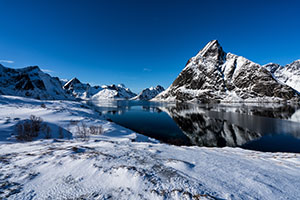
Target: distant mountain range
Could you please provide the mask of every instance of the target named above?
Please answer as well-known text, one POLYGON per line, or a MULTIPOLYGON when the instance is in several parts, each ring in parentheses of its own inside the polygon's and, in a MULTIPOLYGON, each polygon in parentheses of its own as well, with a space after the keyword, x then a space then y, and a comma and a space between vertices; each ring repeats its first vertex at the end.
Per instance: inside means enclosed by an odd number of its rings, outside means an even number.
POLYGON ((85 99, 90 98, 95 100, 100 99, 129 99, 135 96, 137 95, 128 88, 126 88, 124 84, 114 85, 93 86, 89 84, 81 83, 77 78, 73 78, 64 85, 63 88, 75 97, 81 99, 85 99))
POLYGON ((155 88, 148 88, 142 91, 138 96, 123 84, 114 85, 92 86, 89 84, 80 82, 76 77, 68 81, 53 77, 48 74, 43 72, 38 66, 32 66, 19 69, 14 69, 6 67, 0 64, 0 94, 7 95, 21 96, 39 99, 67 100, 84 99, 100 100, 107 99, 132 99, 136 96, 135 100, 148 100, 154 97, 164 89, 160 85, 155 88))
POLYGON ((155 97, 153 100, 158 101, 183 101, 208 102, 263 102, 286 101, 295 101, 299 102, 300 98, 299 93, 294 89, 298 89, 298 83, 297 74, 300 74, 299 67, 299 60, 285 67, 270 64, 266 66, 262 66, 251 61, 243 57, 224 52, 221 46, 217 40, 213 40, 206 45, 199 53, 188 61, 185 67, 169 88, 155 97))
POLYGON ((204 103, 209 102, 273 102, 288 101, 299 102, 300 98, 300 59, 294 62, 285 66, 272 63, 262 66, 240 56, 225 52, 217 40, 213 40, 206 45, 198 54, 190 59, 182 71, 166 91, 161 85, 145 89, 137 95, 123 84, 115 85, 91 86, 90 84, 80 82, 76 77, 68 81, 53 77, 41 71, 39 67, 33 66, 17 69, 7 68, 0 64, 0 94, 9 95, 22 96, 39 99, 51 99, 55 100, 64 99, 72 100, 77 99, 90 99, 94 100, 111 99, 147 100, 162 101, 178 101, 182 102, 189 101, 200 102, 204 103))

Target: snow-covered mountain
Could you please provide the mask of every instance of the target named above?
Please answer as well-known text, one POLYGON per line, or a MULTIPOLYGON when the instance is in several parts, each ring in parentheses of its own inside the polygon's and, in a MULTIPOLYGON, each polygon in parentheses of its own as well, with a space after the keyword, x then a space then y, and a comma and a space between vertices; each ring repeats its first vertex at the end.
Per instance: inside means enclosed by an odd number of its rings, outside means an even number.
POLYGON ((206 45, 198 54, 190 59, 183 70, 168 89, 156 96, 153 100, 160 101, 165 101, 169 100, 178 101, 192 101, 209 102, 213 101, 246 102, 265 102, 285 100, 293 100, 298 101, 300 98, 298 93, 290 87, 276 80, 270 72, 265 68, 241 56, 238 56, 231 53, 225 53, 217 40, 213 40, 206 45))
POLYGON ((265 65, 263 66, 270 71, 277 80, 291 87, 299 92, 300 92, 300 60, 297 60, 290 64, 284 65, 286 66, 281 66, 277 64, 272 63, 265 65))
POLYGON ((105 85, 101 86, 101 90, 91 97, 94 100, 113 99, 129 99, 136 96, 136 94, 134 93, 128 88, 123 84, 116 85, 112 84, 114 85, 105 85))
POLYGON ((63 88, 73 95, 74 97, 82 99, 86 99, 91 97, 101 90, 103 89, 99 86, 90 86, 90 84, 81 83, 77 78, 74 78, 64 84, 63 88))
POLYGON ((135 96, 137 95, 134 93, 128 88, 123 84, 115 85, 92 86, 89 84, 83 83, 78 80, 77 78, 73 78, 64 85, 63 88, 77 98, 83 99, 87 99, 89 98, 94 100, 113 99, 129 99, 135 96))
POLYGON ((159 94, 160 93, 164 91, 164 88, 162 86, 158 85, 154 88, 154 87, 147 88, 143 90, 136 96, 131 99, 134 100, 149 100, 153 98, 159 94))
POLYGON ((88 84, 80 82, 76 77, 68 81, 64 80, 60 80, 59 78, 50 76, 50 75, 43 72, 40 68, 36 66, 32 66, 19 69, 14 69, 5 67, 0 64, 0 94, 6 95, 10 95, 27 97, 39 99, 59 100, 62 99, 74 100, 75 98, 82 99, 86 99, 93 98, 94 100, 101 99, 129 99, 137 95, 130 90, 123 85, 124 84, 114 85, 92 86, 88 84))
POLYGON ((0 94, 28 97, 39 99, 73 99, 73 97, 67 94, 65 90, 62 87, 61 81, 56 77, 52 77, 40 70, 40 68, 36 66, 32 66, 24 68, 18 69, 7 68, 0 64, 0 94))

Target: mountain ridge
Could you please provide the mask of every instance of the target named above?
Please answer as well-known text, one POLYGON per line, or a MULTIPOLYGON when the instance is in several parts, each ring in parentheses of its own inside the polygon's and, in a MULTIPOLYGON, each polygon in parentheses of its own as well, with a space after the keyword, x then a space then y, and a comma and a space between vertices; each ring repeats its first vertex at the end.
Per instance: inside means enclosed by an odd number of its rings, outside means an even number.
POLYGON ((288 86, 279 82, 273 76, 266 68, 243 57, 230 53, 223 52, 223 49, 217 40, 211 41, 193 57, 189 59, 189 60, 184 68, 168 89, 161 93, 152 100, 155 101, 183 101, 212 102, 253 102, 294 101, 299 101, 300 97, 298 93, 295 90, 288 86))

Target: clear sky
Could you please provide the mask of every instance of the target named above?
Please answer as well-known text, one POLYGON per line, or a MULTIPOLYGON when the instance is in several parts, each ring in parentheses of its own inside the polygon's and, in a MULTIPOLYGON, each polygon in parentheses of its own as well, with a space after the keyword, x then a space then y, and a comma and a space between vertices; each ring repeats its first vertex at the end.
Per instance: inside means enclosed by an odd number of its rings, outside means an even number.
POLYGON ((104 84, 123 83, 134 91, 137 92, 144 88, 160 84, 164 87, 168 87, 184 67, 188 59, 193 56, 210 40, 218 39, 224 50, 240 55, 260 64, 272 62, 284 65, 300 58, 300 1, 294 0, 213 0, 209 1, 167 0, 74 0, 0 0, 0 61, 5 66, 18 68, 30 65, 37 65, 54 76, 69 79, 76 76, 81 81, 100 85, 104 84))

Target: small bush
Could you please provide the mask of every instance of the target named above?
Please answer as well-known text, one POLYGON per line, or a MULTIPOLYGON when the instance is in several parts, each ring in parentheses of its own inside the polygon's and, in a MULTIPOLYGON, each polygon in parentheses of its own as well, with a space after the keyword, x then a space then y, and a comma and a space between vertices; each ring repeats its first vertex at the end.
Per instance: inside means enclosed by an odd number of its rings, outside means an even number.
POLYGON ((41 129, 41 125, 43 121, 41 117, 37 117, 33 115, 30 116, 30 121, 32 128, 32 132, 33 132, 35 136, 34 137, 38 136, 38 133, 41 129))
POLYGON ((22 123, 17 124, 16 129, 17 134, 16 138, 19 140, 26 141, 30 141, 34 138, 38 136, 40 131, 42 130, 45 131, 46 138, 52 137, 51 136, 50 132, 51 132, 50 128, 45 124, 42 123, 43 121, 41 117, 37 117, 33 115, 31 115, 29 119, 30 120, 26 120, 22 123))
POLYGON ((103 127, 99 125, 100 126, 91 126, 89 127, 89 131, 91 135, 100 135, 104 132, 103 127))
POLYGON ((84 141, 88 141, 89 137, 89 132, 87 127, 85 123, 83 122, 82 121, 80 126, 80 124, 77 124, 77 137, 84 141))

